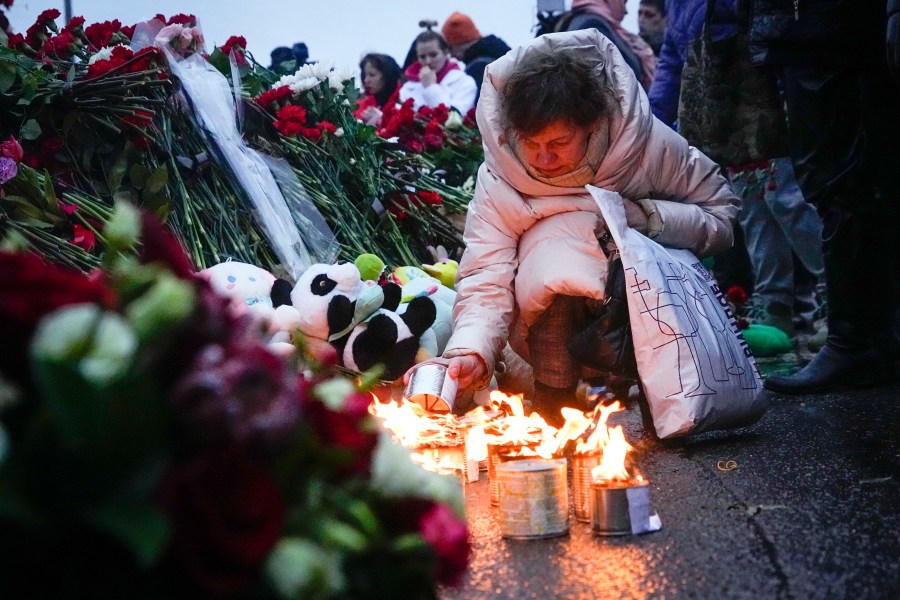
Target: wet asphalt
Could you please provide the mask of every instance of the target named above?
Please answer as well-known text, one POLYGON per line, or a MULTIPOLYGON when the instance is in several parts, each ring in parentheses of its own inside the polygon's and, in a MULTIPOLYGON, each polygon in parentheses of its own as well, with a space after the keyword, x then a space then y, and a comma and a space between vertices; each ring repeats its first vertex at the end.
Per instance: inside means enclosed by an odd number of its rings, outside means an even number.
POLYGON ((589 523, 576 522, 570 513, 568 535, 549 539, 513 540, 501 538, 496 507, 490 507, 487 477, 465 487, 467 514, 474 551, 465 579, 459 588, 439 590, 441 600, 556 598, 563 599, 617 598, 786 599, 900 599, 900 384, 866 390, 796 397, 770 395, 770 406, 760 422, 744 429, 710 433, 675 443, 659 443, 643 428, 637 403, 610 418, 610 424, 623 423, 628 441, 639 451, 639 463, 650 482, 651 503, 663 522, 661 531, 636 536, 600 537, 593 535, 589 523), (732 460, 732 470, 721 470, 732 460))

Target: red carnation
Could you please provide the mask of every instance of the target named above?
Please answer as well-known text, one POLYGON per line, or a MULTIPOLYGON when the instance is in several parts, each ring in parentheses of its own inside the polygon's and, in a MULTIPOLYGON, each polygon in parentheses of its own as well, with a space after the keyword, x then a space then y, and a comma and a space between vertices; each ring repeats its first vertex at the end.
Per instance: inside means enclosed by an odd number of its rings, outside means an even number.
POLYGON ((142 264, 147 264, 158 262, 164 265, 177 276, 189 280, 193 280, 195 270, 189 258, 175 236, 153 216, 145 212, 142 215, 141 241, 139 259, 142 264))
POLYGON ((332 134, 336 132, 336 126, 328 121, 321 121, 316 127, 323 133, 327 131, 332 134))
POLYGON ((200 588, 216 596, 231 596, 241 591, 254 581, 264 560, 281 536, 285 513, 285 503, 275 482, 264 464, 252 457, 242 448, 231 446, 199 456, 173 468, 160 487, 160 503, 169 516, 173 526, 172 552, 175 559, 200 588))
POLYGON ((726 296, 732 304, 739 307, 744 305, 748 299, 748 295, 742 287, 738 285, 732 285, 726 292, 726 296))
POLYGON ((85 36, 95 49, 100 49, 109 45, 112 37, 121 27, 121 23, 117 20, 94 23, 88 26, 85 30, 85 36))
POLYGON ((72 32, 83 26, 85 21, 84 17, 80 16, 74 16, 66 25, 63 29, 63 31, 72 32))
POLYGON ((76 41, 72 33, 65 31, 57 35, 52 37, 47 40, 43 47, 44 54, 56 56, 61 59, 68 59, 77 48, 76 41))
POLYGON ((262 107, 268 109, 277 108, 273 105, 280 101, 291 96, 292 92, 289 86, 283 85, 268 90, 259 95, 256 99, 257 104, 262 107))
POLYGON ((245 60, 244 54, 247 44, 246 39, 242 36, 230 36, 220 48, 221 52, 226 56, 229 56, 235 49, 235 58, 238 64, 243 64, 245 60))
POLYGON ((429 133, 422 136, 422 142, 426 150, 430 152, 439 152, 443 147, 443 139, 440 135, 429 133))

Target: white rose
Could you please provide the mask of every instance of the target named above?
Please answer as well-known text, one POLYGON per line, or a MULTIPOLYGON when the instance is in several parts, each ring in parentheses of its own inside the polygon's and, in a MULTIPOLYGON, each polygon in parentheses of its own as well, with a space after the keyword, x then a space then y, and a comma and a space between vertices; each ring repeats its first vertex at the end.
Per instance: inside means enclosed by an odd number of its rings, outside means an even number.
POLYGON ((79 371, 86 380, 98 386, 104 386, 120 378, 131 368, 138 344, 136 335, 122 317, 116 313, 105 312, 94 304, 78 304, 64 307, 47 315, 38 325, 31 348, 32 355, 37 359, 52 362, 75 361, 79 371))
POLYGON ((453 476, 441 475, 426 470, 412 461, 410 449, 401 446, 394 441, 388 431, 384 430, 380 434, 378 443, 372 459, 372 486, 389 497, 404 497, 411 496, 428 499, 447 504, 461 517, 464 516, 464 499, 460 479, 453 476))

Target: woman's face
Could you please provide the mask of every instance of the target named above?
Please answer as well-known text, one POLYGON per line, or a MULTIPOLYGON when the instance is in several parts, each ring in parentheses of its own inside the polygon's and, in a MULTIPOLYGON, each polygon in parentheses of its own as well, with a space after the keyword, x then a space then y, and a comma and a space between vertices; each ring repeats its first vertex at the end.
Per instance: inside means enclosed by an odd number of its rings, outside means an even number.
POLYGON ((545 177, 554 177, 573 172, 582 161, 585 156, 591 132, 585 128, 570 125, 562 121, 555 121, 537 133, 530 135, 518 134, 518 154, 531 168, 545 177))
POLYGON ((418 61, 422 66, 426 66, 432 69, 433 71, 438 72, 444 67, 448 59, 448 53, 440 48, 438 40, 429 40, 431 41, 417 43, 416 49, 418 61))
POLYGON ((373 95, 381 92, 384 86, 384 77, 381 71, 376 68, 371 62, 366 62, 363 69, 362 80, 364 90, 367 95, 373 95))

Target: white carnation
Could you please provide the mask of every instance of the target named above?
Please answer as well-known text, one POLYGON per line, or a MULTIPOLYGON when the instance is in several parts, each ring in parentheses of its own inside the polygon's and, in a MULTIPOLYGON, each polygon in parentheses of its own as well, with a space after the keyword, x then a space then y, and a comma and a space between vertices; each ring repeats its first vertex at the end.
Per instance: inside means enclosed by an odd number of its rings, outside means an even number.
POLYGON ((319 85, 319 80, 314 77, 306 77, 299 80, 290 85, 290 88, 294 94, 299 94, 303 92, 314 88, 319 85))
POLYGON ((334 135, 337 137, 341 137, 343 136, 345 132, 343 128, 341 127, 339 127, 335 130, 334 135))
POLYGON ((89 58, 88 64, 93 64, 100 60, 109 60, 111 57, 113 49, 119 46, 125 46, 122 44, 117 44, 117 45, 105 47, 101 49, 89 58))
POLYGON ((311 65, 312 69, 312 74, 320 81, 324 80, 328 78, 332 70, 332 63, 318 62, 311 65))

